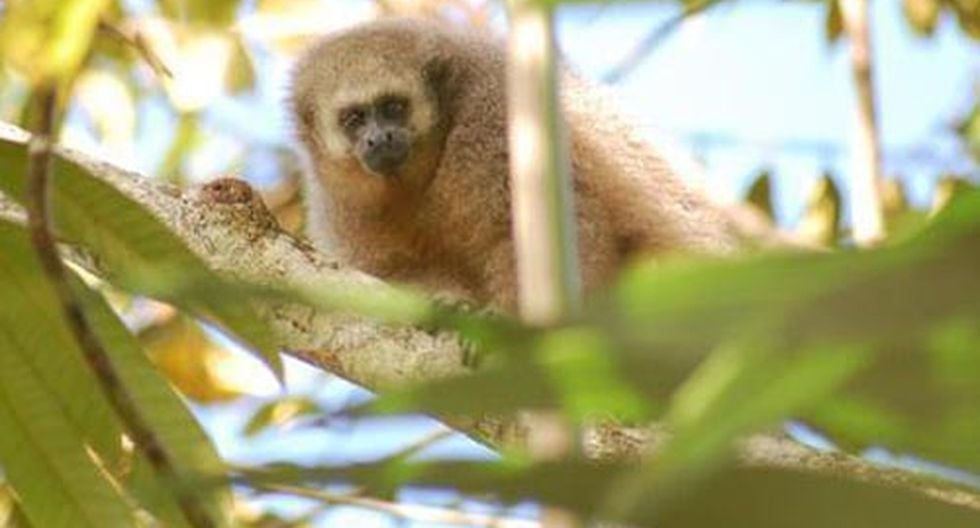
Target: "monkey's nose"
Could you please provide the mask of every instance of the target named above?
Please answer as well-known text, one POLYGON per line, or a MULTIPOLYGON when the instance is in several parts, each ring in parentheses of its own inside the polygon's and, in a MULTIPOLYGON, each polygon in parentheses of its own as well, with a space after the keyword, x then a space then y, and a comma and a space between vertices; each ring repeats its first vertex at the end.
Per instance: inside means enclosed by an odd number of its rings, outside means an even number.
POLYGON ((394 133, 391 131, 383 131, 376 134, 369 136, 366 141, 369 148, 373 148, 382 146, 383 144, 390 143, 394 141, 394 133))
POLYGON ((368 168, 373 172, 384 175, 392 174, 407 158, 409 153, 409 144, 404 134, 400 134, 396 131, 388 129, 369 132, 364 139, 365 145, 363 161, 368 168))

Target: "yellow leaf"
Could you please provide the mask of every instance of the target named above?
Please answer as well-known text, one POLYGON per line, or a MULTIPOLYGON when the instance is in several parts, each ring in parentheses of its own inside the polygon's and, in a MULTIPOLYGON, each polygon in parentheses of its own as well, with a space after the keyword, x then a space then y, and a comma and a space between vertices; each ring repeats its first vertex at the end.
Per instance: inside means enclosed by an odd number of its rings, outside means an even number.
POLYGON ((935 29, 941 9, 940 3, 936 0, 903 0, 903 11, 908 22, 916 32, 921 35, 931 35, 935 29))
POLYGON ((840 222, 841 196, 839 191, 831 178, 825 173, 814 185, 808 198, 804 216, 796 230, 803 239, 824 246, 833 246, 837 239, 840 222))
POLYGON ((838 40, 842 34, 843 30, 843 18, 838 0, 828 0, 827 5, 827 11, 825 19, 825 37, 829 44, 838 40))
POLYGON ((7 61, 34 84, 48 83, 70 77, 80 66, 87 52, 101 13, 107 6, 106 0, 10 0, 5 3, 5 10, 0 27, 0 52, 7 61))
POLYGON ((768 218, 773 219, 773 207, 771 193, 771 174, 768 170, 764 170, 759 174, 749 190, 746 200, 765 214, 768 218))
POLYGON ((231 353, 212 342, 197 324, 183 317, 174 317, 168 321, 145 332, 141 337, 145 347, 154 362, 164 374, 183 394, 200 403, 210 403, 227 401, 240 397, 242 392, 216 371, 216 366, 226 359, 231 353))

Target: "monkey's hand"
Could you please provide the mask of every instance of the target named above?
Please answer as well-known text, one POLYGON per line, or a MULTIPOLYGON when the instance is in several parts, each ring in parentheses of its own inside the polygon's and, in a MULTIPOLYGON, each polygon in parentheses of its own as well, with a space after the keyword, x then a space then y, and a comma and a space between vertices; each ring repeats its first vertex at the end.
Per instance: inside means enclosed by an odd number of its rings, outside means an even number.
POLYGON ((490 308, 481 306, 469 299, 447 293, 436 293, 431 295, 435 306, 433 318, 426 324, 422 325, 422 329, 427 332, 432 333, 447 331, 453 332, 458 342, 463 350, 462 365, 471 369, 478 368, 482 362, 481 344, 479 339, 473 339, 466 336, 466 327, 472 326, 472 322, 498 315, 490 308))

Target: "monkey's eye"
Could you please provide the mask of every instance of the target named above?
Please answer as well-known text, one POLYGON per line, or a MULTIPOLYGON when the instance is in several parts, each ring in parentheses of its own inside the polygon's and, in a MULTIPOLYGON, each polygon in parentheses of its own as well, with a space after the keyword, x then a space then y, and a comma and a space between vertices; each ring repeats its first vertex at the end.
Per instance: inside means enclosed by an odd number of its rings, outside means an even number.
POLYGON ((357 108, 351 108, 345 110, 340 113, 339 120, 341 127, 348 131, 354 131, 362 125, 365 121, 366 115, 363 109, 357 108))
POLYGON ((408 108, 408 103, 406 100, 399 98, 387 98, 380 103, 380 112, 383 117, 392 120, 404 118, 408 108))

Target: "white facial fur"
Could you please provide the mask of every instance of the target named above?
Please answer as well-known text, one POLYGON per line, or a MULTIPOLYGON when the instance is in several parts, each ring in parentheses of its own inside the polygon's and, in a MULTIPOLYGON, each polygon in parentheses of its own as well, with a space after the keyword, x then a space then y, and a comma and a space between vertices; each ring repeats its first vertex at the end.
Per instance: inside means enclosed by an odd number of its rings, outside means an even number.
POLYGON ((414 135, 427 132, 433 126, 435 117, 429 95, 425 93, 423 81, 414 75, 395 76, 391 74, 384 79, 373 79, 370 84, 352 79, 343 83, 332 95, 317 102, 319 107, 316 112, 320 120, 318 129, 322 131, 321 139, 330 155, 338 157, 348 155, 352 146, 338 124, 337 115, 340 110, 356 104, 368 104, 385 95, 396 95, 408 98, 410 105, 409 130, 414 135))

